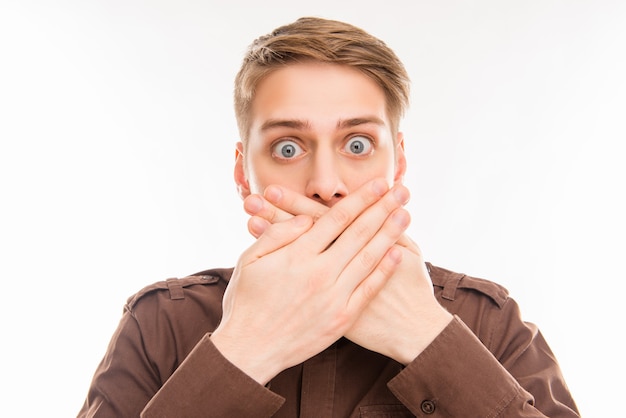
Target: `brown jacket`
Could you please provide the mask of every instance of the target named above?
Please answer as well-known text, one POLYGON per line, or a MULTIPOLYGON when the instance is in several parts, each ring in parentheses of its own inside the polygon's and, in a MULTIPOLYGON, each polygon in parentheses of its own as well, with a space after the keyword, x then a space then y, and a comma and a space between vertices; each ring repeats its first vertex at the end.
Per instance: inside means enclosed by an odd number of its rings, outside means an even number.
POLYGON ((182 279, 171 279, 148 286, 128 300, 120 323, 96 372, 79 417, 403 417, 418 416, 441 417, 577 417, 578 413, 555 358, 536 326, 522 321, 518 306, 504 288, 491 282, 452 272, 428 264, 437 300, 456 317, 450 325, 411 363, 406 367, 384 356, 367 350, 346 339, 341 339, 323 352, 301 364, 280 373, 266 386, 260 385, 226 360, 212 344, 209 336, 221 320, 222 297, 233 269, 208 270, 182 279))

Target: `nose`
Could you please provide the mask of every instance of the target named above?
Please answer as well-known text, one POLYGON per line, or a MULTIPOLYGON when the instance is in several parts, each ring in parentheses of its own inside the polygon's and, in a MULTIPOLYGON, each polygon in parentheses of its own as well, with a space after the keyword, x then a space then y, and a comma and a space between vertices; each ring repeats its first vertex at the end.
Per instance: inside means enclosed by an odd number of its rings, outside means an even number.
POLYGON ((348 194, 347 188, 342 179, 340 164, 331 153, 320 153, 313 158, 311 162, 310 175, 307 181, 305 192, 308 197, 330 207, 348 194))

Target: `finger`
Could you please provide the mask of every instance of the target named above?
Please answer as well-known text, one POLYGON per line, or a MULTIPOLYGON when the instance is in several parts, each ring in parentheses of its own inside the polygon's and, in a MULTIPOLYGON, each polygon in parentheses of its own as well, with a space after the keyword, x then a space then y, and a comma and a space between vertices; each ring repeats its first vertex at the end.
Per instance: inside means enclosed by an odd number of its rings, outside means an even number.
POLYGON ((261 217, 256 216, 252 216, 247 223, 249 233, 255 238, 259 238, 271 224, 271 223, 261 217))
POLYGON ((364 310, 382 289, 396 270, 402 259, 402 252, 393 245, 384 255, 373 271, 363 280, 357 286, 352 293, 348 300, 347 307, 347 311, 358 313, 364 310))
MULTIPOLYGON (((355 255, 344 268, 338 280, 344 282, 340 284, 349 292, 358 287, 362 278, 370 276, 378 267, 390 249, 395 246, 397 241, 405 231, 410 222, 410 217, 407 211, 403 208, 398 208, 388 217, 380 229, 355 255)), ((330 255, 332 252, 341 251, 333 246, 331 251, 326 253, 330 255)))
POLYGON ((401 246, 406 248, 414 253, 419 256, 422 257, 422 255, 421 251, 419 247, 407 234, 403 234, 400 238, 397 243, 401 246))
MULTIPOLYGON (((317 220, 314 226, 306 235, 302 237, 302 242, 307 248, 321 253, 365 210, 380 199, 387 192, 388 188, 386 181, 382 179, 375 179, 362 186, 342 199, 317 220)), ((383 219, 377 225, 382 225, 383 219)))
POLYGON ((265 219, 271 223, 275 223, 284 221, 300 213, 291 214, 286 212, 266 201, 266 199, 259 195, 254 194, 244 198, 244 209, 250 216, 258 216, 265 219))
POLYGON ((268 202, 284 212, 295 215, 302 214, 307 215, 312 217, 315 222, 318 219, 330 209, 321 203, 289 189, 276 185, 269 185, 264 192, 264 196, 268 202))
POLYGON ((396 185, 377 202, 362 213, 337 239, 333 245, 332 250, 336 252, 344 252, 349 251, 356 246, 363 246, 375 235, 386 220, 396 209, 407 203, 409 194, 407 189, 401 185, 396 185))
POLYGON ((303 215, 298 215, 286 221, 270 225, 267 228, 257 241, 248 248, 243 254, 242 259, 251 262, 270 253, 274 252, 291 243, 312 227, 313 223, 310 217, 303 215))

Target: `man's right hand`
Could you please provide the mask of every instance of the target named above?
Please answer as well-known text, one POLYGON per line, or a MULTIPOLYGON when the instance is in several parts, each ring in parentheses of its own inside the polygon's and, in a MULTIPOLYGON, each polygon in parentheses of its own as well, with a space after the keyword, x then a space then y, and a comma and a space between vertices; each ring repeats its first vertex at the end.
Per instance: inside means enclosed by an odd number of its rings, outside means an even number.
POLYGON ((281 371, 300 363, 322 351, 346 333, 393 273, 401 261, 401 252, 394 246, 409 224, 409 215, 402 207, 408 200, 408 191, 403 185, 396 185, 390 191, 384 180, 378 179, 367 183, 355 192, 342 199, 314 222, 312 216, 300 215, 267 225, 257 241, 241 255, 225 294, 223 302, 223 319, 211 337, 214 344, 227 359, 260 383, 264 384, 281 371))
MULTIPOLYGON (((453 318, 435 299, 432 284, 421 251, 416 243, 405 234, 398 239, 396 248, 403 252, 402 261, 384 287, 368 305, 351 329, 346 333, 345 337, 366 348, 392 358, 403 364, 407 364, 417 357, 447 325, 453 318)), ((271 224, 284 221, 296 215, 307 215, 316 218, 321 217, 329 208, 312 199, 280 186, 269 186, 262 195, 250 195, 244 202, 244 207, 251 217, 248 223, 249 232, 257 237, 271 224)))

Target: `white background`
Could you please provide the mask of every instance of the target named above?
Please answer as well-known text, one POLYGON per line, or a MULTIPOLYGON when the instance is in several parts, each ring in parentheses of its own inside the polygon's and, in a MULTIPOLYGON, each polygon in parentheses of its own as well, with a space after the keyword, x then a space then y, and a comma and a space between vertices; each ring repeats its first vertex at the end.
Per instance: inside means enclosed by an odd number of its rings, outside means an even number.
POLYGON ((306 14, 349 21, 385 40, 404 60, 413 80, 412 107, 403 124, 410 168, 406 181, 411 190, 412 235, 432 263, 504 284, 521 306, 525 319, 538 323, 561 363, 563 372, 584 416, 614 416, 623 395, 624 355, 618 340, 625 332, 619 317, 624 290, 624 154, 626 98, 626 2, 593 0, 359 1, 318 0, 302 7, 291 1, 150 1, 146 0, 56 1, 8 0, 0 4, 0 229, 2 352, 1 416, 64 417, 76 415, 128 296, 152 282, 209 268, 232 266, 243 249, 252 242, 231 175, 237 137, 231 99, 232 82, 246 47, 254 38, 306 14))

